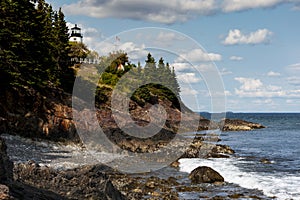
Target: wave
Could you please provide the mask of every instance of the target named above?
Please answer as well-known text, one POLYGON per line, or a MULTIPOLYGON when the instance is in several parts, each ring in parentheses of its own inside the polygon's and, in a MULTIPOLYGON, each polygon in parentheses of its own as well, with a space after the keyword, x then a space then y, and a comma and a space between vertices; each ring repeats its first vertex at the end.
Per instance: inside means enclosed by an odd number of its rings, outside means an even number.
POLYGON ((276 199, 300 199, 300 175, 291 175, 283 173, 279 173, 275 174, 269 173, 247 172, 241 170, 238 166, 238 164, 248 164, 244 162, 252 162, 250 161, 246 161, 240 158, 212 159, 197 159, 180 159, 180 171, 190 173, 191 171, 199 166, 207 166, 212 168, 220 173, 224 178, 226 182, 237 184, 244 188, 261 190, 266 195, 272 197, 276 197, 276 199))

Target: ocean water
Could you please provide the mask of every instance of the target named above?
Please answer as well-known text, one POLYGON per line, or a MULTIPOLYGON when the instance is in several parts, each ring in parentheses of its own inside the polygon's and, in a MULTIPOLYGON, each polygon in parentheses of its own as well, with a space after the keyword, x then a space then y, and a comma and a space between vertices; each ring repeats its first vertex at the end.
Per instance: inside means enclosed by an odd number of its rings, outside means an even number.
POLYGON ((236 151, 235 155, 229 158, 219 159, 181 159, 180 171, 189 172, 199 166, 209 166, 218 171, 224 177, 226 182, 237 184, 245 188, 262 190, 265 195, 279 199, 300 199, 300 114, 292 113, 228 113, 226 118, 236 118, 263 124, 267 128, 252 131, 242 132, 223 132, 221 135, 222 143, 230 146, 236 151), (261 163, 261 159, 268 159, 270 164, 261 163))

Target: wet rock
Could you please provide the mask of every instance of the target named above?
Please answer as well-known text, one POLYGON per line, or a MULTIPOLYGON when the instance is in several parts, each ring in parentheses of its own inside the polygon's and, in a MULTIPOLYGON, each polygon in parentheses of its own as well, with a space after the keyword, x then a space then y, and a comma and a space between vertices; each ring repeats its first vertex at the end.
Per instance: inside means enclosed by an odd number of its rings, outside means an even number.
POLYGON ((177 161, 175 161, 171 163, 170 166, 175 168, 179 168, 180 163, 177 161))
POLYGON ((225 154, 213 153, 209 153, 204 157, 207 158, 230 158, 230 156, 225 154))
POLYGON ((200 152, 201 148, 203 145, 203 140, 204 140, 202 136, 196 136, 193 141, 192 143, 180 158, 199 158, 200 156, 200 152))
POLYGON ((210 120, 203 118, 202 117, 199 121, 198 131, 209 130, 217 129, 219 128, 218 124, 210 120))
POLYGON ((235 152, 231 147, 227 145, 223 145, 217 144, 214 148, 213 146, 212 153, 217 153, 230 154, 234 154, 235 152))
POLYGON ((266 164, 272 164, 272 162, 268 159, 264 158, 260 160, 261 163, 266 164))
POLYGON ((190 180, 191 178, 192 184, 207 183, 224 182, 224 178, 216 171, 209 167, 203 166, 194 169, 189 175, 190 180))
POLYGON ((249 130, 265 128, 264 126, 258 123, 255 123, 242 120, 238 119, 223 119, 219 124, 223 131, 249 131, 249 130))
POLYGON ((56 192, 64 198, 79 199, 125 199, 118 190, 117 190, 109 179, 107 175, 103 172, 106 168, 101 165, 95 166, 87 166, 70 170, 61 171, 55 170, 51 168, 46 167, 42 167, 33 163, 27 164, 17 164, 14 169, 15 177, 16 180, 25 184, 27 184, 33 187, 37 187, 51 192, 56 192))
POLYGON ((227 145, 222 145, 219 144, 215 145, 212 149, 205 157, 206 158, 227 158, 231 157, 228 155, 231 155, 235 153, 235 152, 232 148, 227 145))
POLYGON ((9 200, 13 198, 9 195, 10 190, 9 192, 9 187, 5 185, 1 185, 0 183, 0 200, 9 200))

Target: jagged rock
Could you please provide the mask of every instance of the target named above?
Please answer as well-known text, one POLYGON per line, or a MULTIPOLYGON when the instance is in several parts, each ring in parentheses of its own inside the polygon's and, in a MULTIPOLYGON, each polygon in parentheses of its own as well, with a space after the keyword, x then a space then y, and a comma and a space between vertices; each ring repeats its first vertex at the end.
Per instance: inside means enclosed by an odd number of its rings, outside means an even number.
POLYGON ((223 145, 217 144, 212 150, 213 153, 217 153, 230 154, 234 154, 235 152, 231 147, 227 145, 223 145))
POLYGON ((12 199, 9 193, 10 191, 9 192, 9 187, 5 185, 1 185, 0 183, 0 200, 8 200, 12 199))
POLYGON ((195 169, 189 174, 189 178, 191 179, 192 184, 207 183, 213 183, 220 182, 224 182, 224 178, 217 172, 211 168, 209 167, 203 166, 201 166, 195 169))
POLYGON ((59 193, 63 198, 78 199, 101 199, 105 200, 112 199, 116 200, 125 198, 114 186, 107 176, 104 171, 109 169, 105 166, 101 165, 91 166, 87 166, 79 168, 62 171, 55 170, 51 168, 46 167, 42 167, 36 164, 31 162, 26 164, 17 164, 14 169, 15 177, 16 181, 22 182, 31 186, 37 187, 45 190, 59 193))
POLYGON ((201 118, 199 121, 198 131, 209 130, 217 129, 219 128, 218 124, 212 121, 213 120, 204 119, 206 118, 201 118))
POLYGON ((50 139, 56 141, 65 141, 80 142, 79 138, 76 132, 75 126, 72 118, 71 95, 65 93, 61 90, 57 88, 54 89, 48 88, 43 95, 33 89, 17 88, 9 88, 0 93, 0 132, 2 133, 17 134, 25 137, 50 139))
POLYGON ((220 124, 220 128, 224 131, 249 131, 249 130, 265 128, 264 126, 258 123, 255 123, 242 120, 238 119, 224 119, 218 124, 220 124))

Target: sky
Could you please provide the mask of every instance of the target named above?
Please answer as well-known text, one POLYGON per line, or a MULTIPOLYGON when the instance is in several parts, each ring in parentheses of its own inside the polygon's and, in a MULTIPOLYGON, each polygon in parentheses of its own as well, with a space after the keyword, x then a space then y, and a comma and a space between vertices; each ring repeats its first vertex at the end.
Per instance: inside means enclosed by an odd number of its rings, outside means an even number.
POLYGON ((171 0, 167 1, 155 0, 150 1, 130 0, 68 0, 64 1, 56 0, 47 0, 55 9, 62 8, 69 26, 71 27, 75 24, 82 28, 84 42, 89 48, 97 51, 101 56, 117 49, 121 49, 127 52, 133 64, 139 61, 143 64, 149 51, 157 60, 161 57, 175 69, 181 88, 181 95, 185 104, 193 110, 213 112, 222 111, 245 112, 300 112, 300 0, 171 0))

